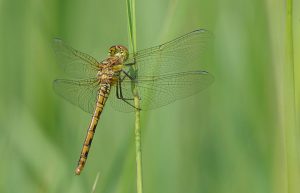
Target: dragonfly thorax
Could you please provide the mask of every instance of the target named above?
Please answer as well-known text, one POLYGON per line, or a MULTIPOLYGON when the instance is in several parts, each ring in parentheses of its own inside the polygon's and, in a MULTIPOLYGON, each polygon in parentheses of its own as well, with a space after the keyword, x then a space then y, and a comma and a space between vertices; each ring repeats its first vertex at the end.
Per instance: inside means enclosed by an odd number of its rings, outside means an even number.
POLYGON ((125 62, 128 58, 129 55, 128 50, 125 46, 120 45, 117 45, 110 47, 109 52, 109 56, 112 57, 117 57, 121 59, 121 63, 125 62))
POLYGON ((109 57, 103 61, 101 63, 100 69, 97 74, 97 76, 100 82, 103 83, 110 84, 114 85, 117 81, 119 77, 121 71, 123 67, 123 63, 120 62, 123 62, 119 60, 123 60, 121 58, 114 56, 116 57, 109 57))
POLYGON ((104 67, 106 68, 102 68, 102 70, 98 72, 97 76, 101 83, 112 84, 114 81, 115 77, 117 77, 118 72, 116 72, 111 68, 113 67, 104 67))

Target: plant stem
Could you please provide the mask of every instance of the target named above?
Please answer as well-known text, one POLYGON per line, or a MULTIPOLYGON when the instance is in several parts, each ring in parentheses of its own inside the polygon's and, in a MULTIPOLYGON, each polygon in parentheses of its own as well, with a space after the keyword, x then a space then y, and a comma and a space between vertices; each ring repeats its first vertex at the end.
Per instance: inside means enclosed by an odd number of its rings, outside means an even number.
POLYGON ((130 48, 131 48, 133 53, 136 53, 136 27, 135 10, 135 0, 126 0, 127 6, 128 23, 129 31, 129 40, 130 48))
MULTIPOLYGON (((136 170, 137 174, 136 178, 137 186, 137 193, 141 193, 143 192, 142 173, 142 159, 141 140, 141 136, 140 117, 140 110, 136 109, 135 116, 135 136, 136 154, 136 170)), ((138 108, 139 108, 139 98, 135 96, 134 99, 135 107, 138 108)))
MULTIPOLYGON (((134 98, 135 114, 135 134, 136 166, 136 179, 137 193, 141 193, 143 192, 142 169, 142 156, 141 141, 141 137, 140 116, 140 106, 139 95, 138 90, 135 83, 133 81, 132 83, 132 90, 134 98)), ((136 53, 136 27, 135 6, 135 0, 126 0, 127 6, 128 21, 129 29, 129 35, 130 47, 133 53, 136 53)), ((137 72, 137 66, 133 65, 132 67, 137 77, 138 70, 137 72)))
POLYGON ((294 59, 293 36, 293 0, 286 0, 286 63, 284 64, 285 80, 285 110, 284 108, 285 116, 285 134, 286 140, 285 138, 286 148, 287 166, 288 188, 288 192, 293 193, 299 191, 299 183, 300 176, 298 172, 299 170, 299 166, 298 162, 299 158, 299 154, 297 148, 297 140, 298 132, 296 126, 297 126, 296 119, 297 119, 296 111, 295 82, 295 72, 294 59))
MULTIPOLYGON (((294 54, 293 37, 293 0, 287 0, 286 11, 287 14, 286 19, 286 41, 287 61, 290 66, 291 66, 292 74, 294 76, 291 76, 293 84, 295 81, 294 72, 295 74, 294 59, 294 54)), ((294 88, 294 83, 293 86, 294 88)))

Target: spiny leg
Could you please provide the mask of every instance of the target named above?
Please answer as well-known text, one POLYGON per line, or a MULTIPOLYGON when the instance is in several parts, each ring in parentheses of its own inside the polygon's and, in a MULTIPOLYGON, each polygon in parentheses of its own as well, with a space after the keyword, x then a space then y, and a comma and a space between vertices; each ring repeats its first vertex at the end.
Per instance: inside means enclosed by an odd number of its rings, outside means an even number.
POLYGON ((135 78, 130 75, 128 75, 130 74, 122 69, 122 72, 125 74, 123 78, 122 77, 122 82, 126 77, 127 76, 131 81, 135 81, 135 78))
MULTIPOLYGON (((134 105, 127 101, 129 100, 133 101, 135 99, 131 98, 124 98, 123 95, 121 81, 121 77, 119 77, 119 80, 116 86, 116 92, 117 98, 122 100, 129 105, 134 108, 138 110, 142 110, 137 108, 134 106, 134 105)), ((124 81, 124 76, 123 79, 124 81)))
MULTIPOLYGON (((136 82, 136 78, 135 78, 132 76, 128 74, 130 73, 123 70, 121 71, 125 74, 124 75, 121 80, 121 82, 119 78, 120 85, 120 89, 122 92, 121 83, 127 76, 131 81, 132 81, 136 82)), ((135 100, 132 98, 130 99, 126 99, 129 100, 135 100)), ((141 98, 139 95, 139 100, 141 100, 141 98)))

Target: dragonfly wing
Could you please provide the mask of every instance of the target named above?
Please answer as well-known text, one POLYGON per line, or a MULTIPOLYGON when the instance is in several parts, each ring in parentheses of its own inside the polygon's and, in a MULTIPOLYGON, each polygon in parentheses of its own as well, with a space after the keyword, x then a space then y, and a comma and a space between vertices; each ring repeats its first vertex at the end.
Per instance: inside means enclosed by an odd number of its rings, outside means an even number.
POLYGON ((62 40, 58 39, 54 39, 53 44, 54 50, 56 54, 57 58, 58 61, 63 68, 66 73, 74 77, 79 78, 86 78, 95 77, 99 68, 99 64, 97 60, 91 56, 87 54, 81 52, 65 44, 62 40))
POLYGON ((99 84, 97 80, 97 79, 75 80, 58 79, 53 82, 53 86, 56 93, 61 96, 67 100, 71 103, 79 107, 83 110, 91 114, 93 113, 95 106, 99 89, 99 84))
MULTIPOLYGON (((177 100, 185 98, 195 94, 199 92, 207 87, 212 83, 214 79, 212 75, 205 71, 193 71, 189 72, 185 72, 169 74, 158 76, 149 76, 139 77, 137 84, 140 100, 141 110, 148 110, 158 108, 171 103, 177 100)), ((118 99, 115 97, 111 97, 111 103, 114 108, 120 111, 125 112, 129 112, 135 110, 133 108, 122 100, 118 99)), ((125 79, 122 83, 122 87, 123 93, 127 98, 133 98, 131 91, 131 80, 125 79)), ((132 99, 129 103, 133 104, 132 99)))
POLYGON ((138 70, 139 76, 156 76, 160 74, 165 74, 181 72, 186 71, 191 71, 198 70, 201 64, 201 55, 207 46, 209 41, 212 37, 212 34, 208 31, 203 29, 199 29, 191 32, 175 39, 166 43, 154 47, 139 51, 135 54, 130 56, 129 63, 135 63, 138 70))

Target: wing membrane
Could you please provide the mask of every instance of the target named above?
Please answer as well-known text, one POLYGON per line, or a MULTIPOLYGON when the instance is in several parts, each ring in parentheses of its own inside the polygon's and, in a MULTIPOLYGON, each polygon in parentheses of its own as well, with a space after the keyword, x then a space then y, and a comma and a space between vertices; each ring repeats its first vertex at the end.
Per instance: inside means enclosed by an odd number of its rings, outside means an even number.
POLYGON ((72 80, 58 79, 53 82, 53 86, 56 93, 64 98, 71 103, 79 107, 83 110, 91 114, 93 113, 95 106, 97 98, 99 88, 99 84, 96 79, 78 80, 72 80))
POLYGON ((175 39, 166 43, 154 47, 139 51, 135 55, 131 55, 129 63, 135 62, 138 69, 138 76, 156 76, 160 74, 178 73, 178 72, 199 70, 201 64, 201 55, 206 47, 207 47, 208 41, 212 38, 212 34, 208 31, 203 29, 199 29, 191 32, 175 39))
POLYGON ((79 78, 89 78, 94 77, 96 76, 99 64, 97 60, 91 56, 87 54, 81 52, 65 44, 62 40, 58 39, 54 39, 53 45, 57 58, 58 61, 66 73, 74 77, 79 78))
MULTIPOLYGON (((136 82, 139 91, 141 108, 143 110, 149 110, 161 107, 177 100, 185 98, 195 94, 199 92, 207 87, 212 83, 214 79, 212 75, 205 71, 193 71, 191 72, 185 72, 169 74, 158 76, 148 76, 140 77, 136 82)), ((131 106, 127 104, 123 101, 114 97, 110 97, 110 101, 113 107, 117 110, 124 112, 130 112, 134 110, 131 106)), ((122 82, 122 86, 123 94, 124 98, 130 99, 134 98, 132 94, 131 89, 132 84, 130 79, 124 79, 122 82)), ((127 101, 133 105, 133 100, 127 101)))

